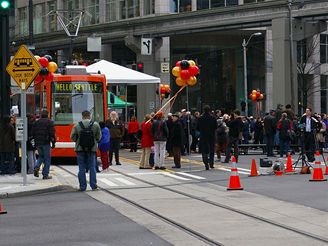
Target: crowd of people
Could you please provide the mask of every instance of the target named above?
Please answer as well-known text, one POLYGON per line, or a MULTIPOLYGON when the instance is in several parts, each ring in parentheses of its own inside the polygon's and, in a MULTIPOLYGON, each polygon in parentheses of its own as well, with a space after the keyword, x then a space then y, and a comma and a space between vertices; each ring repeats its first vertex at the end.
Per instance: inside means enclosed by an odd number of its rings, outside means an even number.
MULTIPOLYGON (((126 125, 118 119, 118 114, 114 111, 110 112, 109 118, 103 122, 94 122, 89 111, 82 111, 82 120, 73 127, 70 138, 76 143, 75 148, 79 170, 78 177, 81 191, 86 190, 86 172, 90 171, 90 185, 92 189, 97 189, 96 180, 96 172, 100 172, 95 153, 100 152, 102 171, 107 171, 112 164, 115 155, 115 165, 121 165, 119 154, 123 137, 127 132, 131 152, 137 152, 137 147, 140 142, 141 149, 139 169, 155 169, 166 170, 165 163, 166 154, 174 159, 174 168, 181 168, 181 156, 195 152, 201 153, 203 162, 206 170, 214 167, 216 153, 217 161, 228 163, 233 153, 238 163, 239 145, 263 148, 268 157, 274 156, 274 150, 278 145, 280 157, 300 151, 305 154, 310 162, 315 160, 314 154, 315 150, 323 151, 328 145, 327 129, 328 125, 328 118, 326 114, 313 114, 311 109, 307 108, 304 114, 299 118, 292 110, 289 104, 284 109, 279 104, 276 110, 271 110, 263 117, 242 116, 239 110, 235 110, 228 115, 220 110, 213 110, 206 105, 201 113, 197 111, 192 114, 184 109, 179 112, 165 114, 161 111, 145 115, 144 120, 140 125, 134 115, 126 125)), ((49 113, 44 109, 38 119, 28 114, 27 167, 27 173, 39 177, 40 165, 44 164, 42 171, 43 179, 50 179, 49 170, 51 164, 50 149, 55 148, 56 138, 54 123, 49 117, 49 113), (35 153, 36 149, 38 153, 37 160, 35 153)), ((15 141, 15 116, 4 116, 0 125, 0 174, 13 174, 20 171, 19 143, 15 141)))

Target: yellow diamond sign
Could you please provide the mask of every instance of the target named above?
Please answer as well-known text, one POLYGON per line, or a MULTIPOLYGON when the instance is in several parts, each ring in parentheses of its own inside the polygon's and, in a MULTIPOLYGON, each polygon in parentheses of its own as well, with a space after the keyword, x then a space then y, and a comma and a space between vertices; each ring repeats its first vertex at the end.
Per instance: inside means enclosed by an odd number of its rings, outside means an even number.
POLYGON ((21 45, 16 53, 14 57, 9 63, 6 69, 9 74, 15 81, 19 87, 23 90, 27 90, 30 85, 41 70, 41 66, 30 51, 25 45, 21 45))

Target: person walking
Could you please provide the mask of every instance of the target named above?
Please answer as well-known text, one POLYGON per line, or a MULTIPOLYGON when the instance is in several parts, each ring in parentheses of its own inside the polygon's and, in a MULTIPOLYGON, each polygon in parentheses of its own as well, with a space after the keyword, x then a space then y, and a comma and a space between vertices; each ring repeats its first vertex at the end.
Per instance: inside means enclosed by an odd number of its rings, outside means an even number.
POLYGON ((152 123, 151 132, 154 140, 155 164, 154 168, 155 170, 159 169, 164 170, 166 169, 164 165, 165 153, 166 142, 168 137, 168 128, 165 121, 164 122, 164 117, 163 112, 160 111, 156 113, 153 124, 152 123))
POLYGON ((91 113, 86 110, 82 112, 82 121, 78 122, 73 128, 71 134, 71 138, 75 143, 75 149, 77 156, 77 162, 79 169, 78 173, 79 187, 80 187, 79 191, 85 191, 87 187, 86 174, 86 170, 89 169, 90 181, 90 186, 92 190, 97 190, 96 167, 96 160, 97 144, 101 139, 102 136, 100 127, 98 123, 91 120, 91 113))
POLYGON ((270 157, 274 157, 273 149, 274 147, 274 139, 276 134, 277 122, 276 124, 275 110, 271 110, 269 115, 265 116, 264 119, 264 133, 266 141, 267 147, 267 156, 270 157))
POLYGON ((238 148, 239 141, 241 140, 240 136, 243 128, 243 124, 242 120, 240 116, 240 111, 238 110, 234 110, 234 111, 229 122, 227 122, 227 127, 229 128, 228 137, 228 142, 227 146, 226 151, 225 163, 229 163, 229 162, 231 154, 232 145, 234 148, 234 155, 236 159, 236 162, 238 162, 239 149, 238 148))
POLYGON ((9 115, 5 115, 0 123, 0 173, 1 175, 10 174, 15 174, 14 156, 15 150, 15 130, 14 126, 10 123, 10 119, 9 115))
POLYGON ((132 116, 129 122, 128 123, 128 132, 130 143, 130 152, 137 152, 137 146, 138 140, 136 135, 139 130, 139 124, 135 116, 132 116))
POLYGON ((171 168, 181 168, 181 151, 183 148, 184 143, 184 139, 185 133, 184 135, 184 130, 179 120, 179 113, 174 113, 176 114, 172 114, 172 118, 173 122, 172 126, 169 132, 169 137, 168 141, 170 141, 171 142, 173 155, 174 163, 175 165, 171 168))
POLYGON ((110 146, 110 134, 109 130, 106 126, 104 122, 103 121, 98 123, 101 129, 101 139, 99 143, 98 148, 100 152, 102 165, 102 171, 107 171, 109 167, 108 153, 110 146))
POLYGON ((51 163, 51 153, 50 148, 55 148, 56 139, 54 123, 51 119, 48 118, 48 111, 44 109, 41 113, 41 118, 34 123, 32 133, 38 152, 38 158, 36 163, 34 167, 34 176, 39 178, 39 172, 41 164, 44 163, 44 166, 42 170, 43 179, 50 179, 53 177, 49 176, 49 171, 51 163))
POLYGON ((218 119, 217 120, 218 126, 216 132, 216 152, 218 161, 221 162, 221 153, 225 153, 227 145, 227 135, 228 129, 226 125, 226 120, 220 118, 218 119))
POLYGON ((115 157, 116 165, 121 165, 120 161, 119 160, 119 152, 120 148, 121 140, 124 135, 124 126, 119 120, 116 112, 114 111, 110 112, 110 117, 105 123, 110 132, 110 140, 109 159, 109 165, 112 165, 113 154, 115 154, 115 157))
POLYGON ((197 129, 200 133, 200 139, 199 146, 201 150, 202 155, 202 159, 206 170, 209 170, 209 167, 214 168, 214 156, 215 136, 215 132, 217 128, 217 123, 216 119, 211 113, 211 111, 210 106, 206 105, 204 107, 204 112, 198 121, 197 129))
POLYGON ((141 125, 141 133, 142 131, 141 138, 141 149, 142 151, 140 160, 139 169, 151 169, 149 161, 151 152, 151 147, 154 146, 153 138, 151 132, 152 123, 150 119, 151 119, 150 115, 148 114, 146 114, 144 120, 144 121, 141 125))

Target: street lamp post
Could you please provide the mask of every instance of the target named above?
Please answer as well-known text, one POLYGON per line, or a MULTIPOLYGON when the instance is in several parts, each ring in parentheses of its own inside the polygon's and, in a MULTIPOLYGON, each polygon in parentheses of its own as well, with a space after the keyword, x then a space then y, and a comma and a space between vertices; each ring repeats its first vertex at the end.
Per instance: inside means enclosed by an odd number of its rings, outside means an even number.
POLYGON ((247 43, 245 39, 243 39, 242 48, 243 46, 243 50, 244 68, 244 93, 246 106, 245 107, 245 116, 248 116, 248 105, 247 101, 248 95, 247 89, 248 85, 247 76, 247 55, 246 57, 247 50, 247 46, 253 36, 260 36, 263 34, 260 32, 256 32, 251 35, 247 41, 247 43))

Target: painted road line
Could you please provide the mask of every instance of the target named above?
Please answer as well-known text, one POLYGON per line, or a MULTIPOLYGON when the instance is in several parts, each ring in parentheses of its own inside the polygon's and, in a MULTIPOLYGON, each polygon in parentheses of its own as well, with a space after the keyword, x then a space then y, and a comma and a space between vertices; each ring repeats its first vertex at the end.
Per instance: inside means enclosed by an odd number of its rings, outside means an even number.
POLYGON ((118 186, 118 185, 104 178, 98 178, 98 180, 104 183, 109 186, 114 187, 118 186))
POLYGON ((179 174, 190 177, 195 179, 202 180, 206 179, 206 178, 198 176, 183 172, 177 172, 177 174, 179 174))
MULTIPOLYGON (((227 168, 223 168, 221 167, 217 169, 228 172, 231 172, 231 169, 227 168)), ((238 171, 238 173, 249 175, 250 173, 251 172, 238 171)))
POLYGON ((187 181, 192 179, 189 179, 182 177, 176 175, 171 173, 166 172, 162 172, 164 173, 162 174, 172 178, 180 180, 182 180, 187 181))
POLYGON ((120 182, 125 184, 128 185, 135 186, 136 184, 132 182, 130 182, 130 181, 123 178, 116 178, 114 179, 120 181, 120 182))

